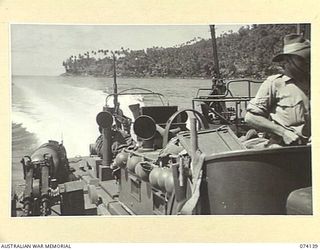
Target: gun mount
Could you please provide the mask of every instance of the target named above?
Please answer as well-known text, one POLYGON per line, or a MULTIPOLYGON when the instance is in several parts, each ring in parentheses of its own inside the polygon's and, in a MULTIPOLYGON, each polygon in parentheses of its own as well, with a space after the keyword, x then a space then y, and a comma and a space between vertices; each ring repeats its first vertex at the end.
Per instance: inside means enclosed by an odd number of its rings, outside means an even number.
POLYGON ((33 216, 37 215, 44 216, 51 214, 51 206, 55 204, 60 199, 57 199, 59 194, 58 188, 58 184, 68 181, 71 173, 69 167, 66 151, 63 145, 55 141, 50 141, 42 145, 30 156, 24 156, 21 161, 23 168, 25 183, 25 187, 22 200, 23 208, 23 214, 26 216, 33 216))

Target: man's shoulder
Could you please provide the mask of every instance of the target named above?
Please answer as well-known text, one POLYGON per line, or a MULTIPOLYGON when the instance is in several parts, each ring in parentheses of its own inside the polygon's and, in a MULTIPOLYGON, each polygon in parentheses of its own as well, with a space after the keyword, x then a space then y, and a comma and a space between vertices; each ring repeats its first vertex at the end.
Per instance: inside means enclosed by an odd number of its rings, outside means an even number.
POLYGON ((280 74, 277 74, 269 76, 266 80, 271 81, 271 82, 277 80, 278 79, 282 79, 284 75, 280 74))
POLYGON ((266 79, 267 80, 265 81, 269 83, 269 84, 274 85, 276 88, 283 87, 285 86, 287 81, 291 79, 287 76, 282 74, 278 74, 270 76, 266 79))

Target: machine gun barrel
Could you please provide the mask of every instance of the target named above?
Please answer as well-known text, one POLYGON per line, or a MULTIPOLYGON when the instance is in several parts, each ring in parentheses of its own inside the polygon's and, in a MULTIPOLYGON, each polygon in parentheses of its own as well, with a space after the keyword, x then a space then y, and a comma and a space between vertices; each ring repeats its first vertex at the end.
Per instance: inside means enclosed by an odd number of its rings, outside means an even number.
POLYGON ((25 187, 23 195, 23 209, 26 216, 42 215, 45 216, 50 213, 50 185, 52 179, 58 180, 56 182, 62 183, 68 180, 69 168, 65 149, 62 144, 55 141, 49 141, 49 143, 44 144, 34 151, 34 153, 30 156, 25 156, 21 161, 23 168, 25 183, 25 187), (37 182, 34 180, 40 180, 37 182))

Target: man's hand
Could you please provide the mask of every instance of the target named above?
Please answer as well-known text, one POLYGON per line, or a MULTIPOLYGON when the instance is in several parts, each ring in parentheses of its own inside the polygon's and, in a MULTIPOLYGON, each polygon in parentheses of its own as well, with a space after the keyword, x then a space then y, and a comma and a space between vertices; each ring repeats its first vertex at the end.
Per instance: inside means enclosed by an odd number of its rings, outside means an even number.
POLYGON ((283 140, 286 145, 289 145, 293 143, 298 141, 299 140, 299 136, 294 132, 286 129, 284 129, 284 131, 282 135, 283 140))
POLYGON ((283 141, 286 145, 290 145, 294 143, 299 144, 301 143, 300 137, 294 132, 288 129, 287 129, 280 125, 262 116, 247 112, 245 118, 247 123, 251 126, 261 131, 262 131, 274 134, 279 136, 282 137, 283 141))

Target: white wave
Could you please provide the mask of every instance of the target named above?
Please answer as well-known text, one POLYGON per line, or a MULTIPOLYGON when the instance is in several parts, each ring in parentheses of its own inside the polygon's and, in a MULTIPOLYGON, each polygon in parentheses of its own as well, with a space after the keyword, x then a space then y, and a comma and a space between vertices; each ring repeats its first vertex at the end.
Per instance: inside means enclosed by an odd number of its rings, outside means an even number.
MULTIPOLYGON (((12 121, 15 123, 20 123, 30 132, 35 134, 41 144, 51 140, 63 141, 67 150, 68 156, 85 155, 89 154, 89 144, 94 142, 99 134, 98 127, 96 123, 96 116, 102 109, 105 102, 106 94, 101 91, 80 87, 76 87, 65 84, 55 84, 43 82, 38 82, 17 85, 15 81, 15 88, 19 88, 20 93, 19 98, 15 97, 12 106, 12 121)), ((131 113, 128 108, 129 104, 140 102, 132 96, 124 96, 119 99, 121 107, 125 114, 131 117, 131 113)))

